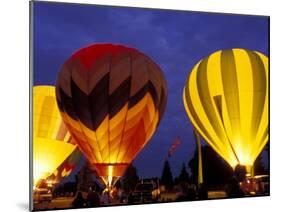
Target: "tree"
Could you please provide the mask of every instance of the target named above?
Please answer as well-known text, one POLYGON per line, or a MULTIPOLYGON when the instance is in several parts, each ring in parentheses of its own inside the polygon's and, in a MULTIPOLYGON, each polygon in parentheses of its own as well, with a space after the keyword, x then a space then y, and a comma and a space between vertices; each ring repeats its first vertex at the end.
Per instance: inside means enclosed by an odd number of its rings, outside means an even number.
POLYGON ((134 190, 135 187, 139 180, 139 178, 137 174, 137 170, 136 167, 135 167, 131 164, 127 169, 123 177, 122 178, 122 185, 123 189, 127 192, 129 192, 133 190, 134 190))
POLYGON ((264 174, 268 175, 269 173, 269 162, 270 146, 270 142, 268 141, 263 150, 257 158, 254 164, 254 174, 257 175, 264 175, 264 174), (263 156, 266 156, 267 154, 267 158, 268 159, 264 160, 263 156))
POLYGON ((178 181, 181 183, 182 182, 189 182, 189 175, 186 169, 186 167, 184 163, 183 162, 181 171, 178 177, 178 181))
POLYGON ((268 171, 269 170, 265 168, 263 161, 262 154, 260 154, 257 158, 254 164, 254 174, 257 175, 262 175, 269 174, 268 171))
POLYGON ((75 193, 76 193, 77 189, 77 186, 76 182, 65 182, 67 183, 63 184, 63 191, 65 192, 72 193, 70 192, 75 193))
POLYGON ((170 190, 171 189, 172 189, 174 182, 173 183, 173 178, 169 162, 167 161, 169 160, 165 160, 163 171, 162 170, 161 183, 163 185, 165 185, 166 189, 170 190))
MULTIPOLYGON (((206 145, 207 146, 202 146, 202 157, 203 177, 204 183, 208 186, 214 186, 223 185, 227 183, 232 177, 233 175, 233 171, 232 167, 215 152, 210 146, 206 145)), ((194 183, 197 183, 198 177, 198 153, 196 148, 192 159, 188 162, 189 167, 192 173, 191 178, 194 183)))

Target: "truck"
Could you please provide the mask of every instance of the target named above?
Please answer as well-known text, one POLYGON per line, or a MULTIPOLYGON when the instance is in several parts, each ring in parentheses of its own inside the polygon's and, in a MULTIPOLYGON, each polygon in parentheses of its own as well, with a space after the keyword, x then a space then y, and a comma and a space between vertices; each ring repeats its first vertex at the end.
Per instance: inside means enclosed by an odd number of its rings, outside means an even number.
POLYGON ((135 187, 134 191, 129 195, 129 198, 128 203, 131 204, 141 203, 158 202, 160 199, 161 191, 160 193, 159 183, 159 179, 157 178, 151 178, 149 179, 143 179, 139 181, 135 187))
POLYGON ((52 193, 50 189, 44 188, 36 188, 33 192, 33 199, 34 203, 51 202, 52 200, 52 193))

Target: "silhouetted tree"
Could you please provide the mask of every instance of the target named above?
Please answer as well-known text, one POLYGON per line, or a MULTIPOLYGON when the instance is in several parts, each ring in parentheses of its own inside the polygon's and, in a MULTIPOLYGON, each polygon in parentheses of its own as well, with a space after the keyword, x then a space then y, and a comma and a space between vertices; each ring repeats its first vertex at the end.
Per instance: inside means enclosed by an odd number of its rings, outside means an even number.
MULTIPOLYGON (((210 146, 206 145, 207 146, 202 146, 202 160, 203 174, 204 184, 207 186, 212 186, 223 185, 227 183, 231 178, 233 175, 233 171, 232 167, 215 152, 210 146)), ((192 173, 191 178, 194 183, 197 183, 198 177, 198 153, 196 148, 192 159, 188 162, 189 167, 192 173)))
POLYGON ((57 195, 59 194, 63 194, 70 193, 68 194, 72 193, 75 194, 77 190, 77 183, 75 182, 66 182, 66 183, 59 185, 58 186, 54 188, 54 190, 53 194, 57 195))
POLYGON ((76 193, 77 187, 77 186, 76 182, 67 182, 62 186, 64 187, 64 191, 67 192, 71 193, 70 192, 76 193))
POLYGON ((178 177, 178 181, 181 182, 189 182, 189 175, 186 169, 186 167, 184 163, 183 162, 181 171, 178 177))
POLYGON ((135 167, 131 164, 127 169, 123 177, 122 178, 122 185, 123 189, 127 192, 129 192, 133 190, 134 190, 135 187, 139 180, 139 178, 137 174, 137 170, 136 167, 135 167))
POLYGON ((265 168, 263 161, 262 154, 260 154, 257 158, 254 164, 254 174, 256 175, 260 175, 269 174, 268 171, 269 170, 265 168))
POLYGON ((162 170, 161 183, 163 185, 165 185, 166 189, 170 190, 171 188, 172 190, 173 184, 173 178, 169 162, 167 161, 169 160, 165 160, 163 171, 162 170))

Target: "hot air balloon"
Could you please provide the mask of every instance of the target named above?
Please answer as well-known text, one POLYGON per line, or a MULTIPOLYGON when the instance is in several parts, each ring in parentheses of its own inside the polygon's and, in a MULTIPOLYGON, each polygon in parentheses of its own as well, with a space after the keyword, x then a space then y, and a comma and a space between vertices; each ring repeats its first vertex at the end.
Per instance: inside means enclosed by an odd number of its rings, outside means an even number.
POLYGON ((64 178, 70 175, 72 171, 76 168, 82 157, 82 154, 78 148, 76 148, 71 154, 68 158, 66 158, 64 162, 48 177, 47 176, 46 182, 51 185, 58 184, 64 178))
POLYGON ((40 180, 45 180, 56 171, 57 168, 72 154, 76 147, 75 143, 73 142, 69 133, 66 127, 61 118, 60 113, 57 106, 55 95, 55 86, 34 86, 33 89, 33 183, 35 187, 40 180))
POLYGON ((192 70, 190 74, 184 89, 183 96, 184 105, 189 118, 195 128, 209 145, 234 168, 238 165, 244 165, 247 169, 249 174, 256 159, 268 141, 268 58, 260 52, 243 49, 229 49, 215 52, 197 63, 192 70))
POLYGON ((167 91, 166 81, 159 67, 147 56, 135 49, 125 47, 120 45, 102 44, 96 44, 81 49, 72 55, 64 64, 61 69, 57 78, 56 91, 58 105, 63 119, 81 151, 92 165, 96 171, 98 176, 102 178, 106 186, 110 188, 123 173, 138 153, 150 139, 155 131, 163 114, 166 105, 167 91))

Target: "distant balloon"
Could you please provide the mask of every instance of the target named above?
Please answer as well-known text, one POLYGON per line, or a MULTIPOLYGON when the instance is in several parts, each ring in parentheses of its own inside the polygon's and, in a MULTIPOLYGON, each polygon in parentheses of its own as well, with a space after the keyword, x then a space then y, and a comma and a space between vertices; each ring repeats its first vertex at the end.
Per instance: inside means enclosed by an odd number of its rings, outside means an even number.
POLYGON ((76 146, 71 139, 70 135, 66 127, 61 118, 60 113, 57 106, 55 95, 55 86, 34 86, 33 89, 33 181, 35 187, 40 180, 45 180, 51 175, 55 173, 57 168, 64 162, 66 158, 70 156, 73 152, 75 150, 76 146))
POLYGON ((155 131, 163 114, 166 105, 167 91, 166 81, 159 67, 148 57, 135 49, 125 47, 120 45, 102 44, 96 44, 81 49, 69 58, 64 64, 58 76, 56 88, 57 100, 62 117, 71 134, 76 141, 78 146, 95 169, 97 173, 104 181, 106 185, 111 186, 123 173, 138 153, 150 139, 155 131))
POLYGON ((193 125, 201 135, 213 148, 220 155, 234 168, 237 164, 244 165, 250 170, 258 156, 268 141, 268 58, 264 55, 258 52, 244 49, 231 49, 227 50, 218 51, 201 60, 195 65, 190 74, 185 87, 183 97, 185 107, 188 115, 193 125))

